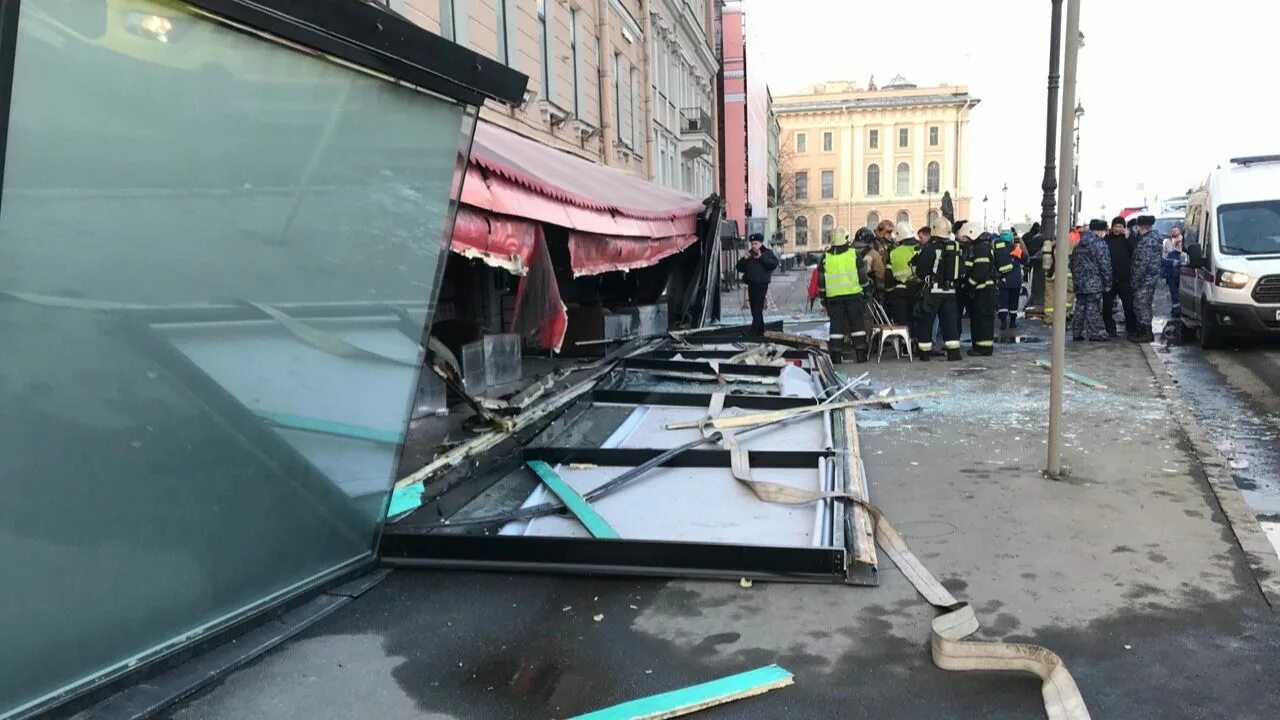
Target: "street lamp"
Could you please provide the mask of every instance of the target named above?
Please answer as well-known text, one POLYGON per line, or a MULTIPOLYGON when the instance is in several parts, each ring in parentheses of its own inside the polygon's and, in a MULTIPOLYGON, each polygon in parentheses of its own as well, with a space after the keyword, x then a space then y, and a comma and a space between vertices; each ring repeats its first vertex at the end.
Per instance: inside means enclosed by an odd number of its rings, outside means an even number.
POLYGON ((1075 123, 1074 128, 1073 198, 1072 213, 1072 227, 1079 225, 1079 215, 1082 202, 1082 190, 1079 180, 1080 150, 1080 130, 1081 120, 1085 112, 1081 102, 1077 102, 1074 112, 1075 123))
POLYGON ((1007 215, 1007 196, 1008 186, 1006 182, 1002 188, 1003 197, 1002 218, 1002 226, 1008 226, 1007 215))
MULTIPOLYGON (((1048 79, 1045 166, 1042 184, 1041 236, 1044 247, 1049 247, 1055 237, 1056 221, 1055 195, 1057 187, 1056 175, 1058 123, 1058 100, 1059 92, 1063 0, 1051 0, 1051 31, 1048 79)), ((1034 267, 1028 305, 1038 307, 1045 306, 1045 274, 1042 268, 1034 267)))
POLYGON ((926 187, 921 189, 921 194, 926 194, 928 199, 927 201, 926 224, 928 224, 929 214, 932 210, 932 193, 931 188, 929 188, 927 184, 926 187))
POLYGON ((984 195, 982 199, 983 207, 983 231, 986 231, 988 227, 987 204, 988 200, 988 196, 984 195))

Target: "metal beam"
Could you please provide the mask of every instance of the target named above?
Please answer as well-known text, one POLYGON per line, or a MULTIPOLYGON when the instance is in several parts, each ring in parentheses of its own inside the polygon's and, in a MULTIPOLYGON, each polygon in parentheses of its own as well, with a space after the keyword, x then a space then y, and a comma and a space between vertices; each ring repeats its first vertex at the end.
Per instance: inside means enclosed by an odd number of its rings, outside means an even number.
MULTIPOLYGON (((605 448, 543 447, 526 449, 523 458, 525 462, 542 461, 552 465, 563 464, 586 464, 610 467, 632 467, 640 465, 667 452, 665 448, 605 448)), ((752 466, 756 468, 814 468, 821 458, 831 457, 833 452, 824 450, 773 451, 752 450, 750 454, 752 466)), ((732 455, 726 450, 712 450, 689 450, 669 459, 661 467, 714 468, 730 468, 732 455)))
MULTIPOLYGON (((712 396, 707 393, 677 393, 646 391, 616 390, 594 390, 591 395, 593 403, 600 404, 643 405, 705 408, 709 406, 712 396)), ((725 397, 724 407, 760 410, 780 410, 816 405, 816 401, 808 398, 786 397, 767 395, 747 395, 729 395, 725 397)))

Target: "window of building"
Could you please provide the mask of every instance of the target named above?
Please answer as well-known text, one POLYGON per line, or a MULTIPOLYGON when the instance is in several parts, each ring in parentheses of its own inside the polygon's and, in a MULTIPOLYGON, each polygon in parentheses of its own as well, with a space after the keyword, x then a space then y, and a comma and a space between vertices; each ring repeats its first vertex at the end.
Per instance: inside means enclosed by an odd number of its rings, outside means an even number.
POLYGON ((796 153, 806 153, 807 138, 806 133, 796 133, 796 153))
POLYGON ((940 188, 940 164, 934 160, 927 165, 927 191, 930 193, 938 193, 940 188))
POLYGON ((613 58, 614 100, 615 129, 617 142, 621 142, 623 138, 622 115, 621 84, 621 53, 615 53, 613 58))
POLYGON ((894 222, 899 224, 904 223, 910 224, 910 215, 906 210, 902 210, 897 213, 896 218, 894 222))
POLYGON ((940 141, 940 128, 937 126, 931 126, 929 129, 929 145, 935 147, 939 145, 940 141))
POLYGON ((866 227, 873 228, 878 225, 880 221, 880 217, 878 213, 874 211, 867 214, 866 221, 866 227))
POLYGON ((633 66, 629 70, 629 87, 630 91, 628 95, 629 115, 631 119, 630 128, 631 132, 629 133, 628 140, 632 148, 638 148, 637 133, 642 130, 640 127, 641 123, 637 121, 637 117, 635 105, 636 97, 639 92, 639 83, 637 69, 633 66))
POLYGON ((896 192, 898 196, 910 195, 910 168, 908 164, 904 162, 897 165, 896 172, 896 192))
POLYGON ((511 56, 508 28, 508 4, 511 0, 495 0, 495 7, 496 13, 495 28, 497 35, 497 60, 507 65, 511 56))
POLYGON ((441 30, 440 35, 452 41, 456 41, 457 35, 456 30, 455 17, 454 0, 439 0, 440 6, 440 22, 441 30))
POLYGON ((579 37, 579 10, 571 7, 570 14, 570 30, 571 58, 573 78, 572 82, 573 88, 573 113, 575 117, 581 118, 583 109, 581 81, 581 71, 579 37))
POLYGON ((799 247, 804 247, 808 245, 808 222, 807 218, 803 216, 798 216, 795 221, 795 245, 799 247))
POLYGON ((823 152, 833 152, 833 132, 828 131, 823 133, 822 138, 822 146, 823 152))
POLYGON ((880 168, 878 164, 871 164, 867 170, 867 189, 866 194, 869 196, 878 196, 880 193, 880 168))
POLYGON ((823 244, 829 244, 831 239, 831 234, 834 227, 834 217, 829 214, 822 216, 821 224, 822 240, 823 244))
POLYGON ((834 172, 831 170, 823 170, 821 173, 821 197, 825 199, 830 199, 834 197, 834 172))
POLYGON ((898 132, 898 146, 901 148, 905 148, 909 146, 909 128, 901 128, 898 132))
POLYGON ((879 131, 875 129, 871 129, 869 132, 869 147, 872 149, 878 149, 879 145, 879 131))
POLYGON ((545 0, 537 0, 537 17, 539 25, 539 36, 541 63, 541 85, 543 98, 549 101, 552 96, 552 79, 554 74, 551 63, 552 57, 550 34, 550 8, 555 2, 549 3, 545 0))
POLYGON ((797 171, 794 175, 794 198, 797 200, 808 200, 807 171, 797 171))

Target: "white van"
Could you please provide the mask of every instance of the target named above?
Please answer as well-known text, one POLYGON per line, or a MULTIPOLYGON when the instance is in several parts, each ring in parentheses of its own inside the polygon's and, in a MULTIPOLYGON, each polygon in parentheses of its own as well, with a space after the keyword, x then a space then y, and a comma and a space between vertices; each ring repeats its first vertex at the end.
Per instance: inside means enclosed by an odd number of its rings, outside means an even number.
POLYGON ((1280 155, 1233 158, 1227 166, 1213 170, 1204 186, 1192 193, 1188 202, 1183 246, 1191 262, 1181 270, 1180 297, 1184 334, 1198 333, 1202 347, 1213 348, 1229 336, 1280 335, 1280 155))

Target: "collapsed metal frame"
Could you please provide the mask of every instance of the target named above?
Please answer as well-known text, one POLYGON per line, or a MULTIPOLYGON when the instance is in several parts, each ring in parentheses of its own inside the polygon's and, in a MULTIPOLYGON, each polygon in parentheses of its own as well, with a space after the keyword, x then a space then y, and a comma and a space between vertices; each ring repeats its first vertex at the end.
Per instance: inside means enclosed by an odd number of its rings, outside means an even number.
MULTIPOLYGON (((550 446, 525 448, 523 444, 557 423, 566 426, 594 406, 637 407, 641 405, 708 408, 712 393, 609 389, 598 386, 534 432, 509 441, 501 458, 487 457, 424 483, 425 490, 437 492, 420 509, 385 525, 378 555, 386 566, 413 568, 446 568, 573 573, 866 584, 876 584, 874 539, 870 515, 861 506, 835 501, 831 502, 830 543, 816 546, 779 546, 683 541, 499 535, 503 516, 449 525, 449 518, 504 477, 499 468, 511 469, 530 461, 634 468, 671 452, 655 449, 550 446)), ((707 361, 733 358, 736 351, 703 347, 735 343, 759 343, 762 338, 745 335, 745 328, 713 328, 674 336, 661 345, 621 348, 613 359, 613 371, 596 382, 629 370, 671 372, 691 380, 713 380, 718 372, 776 378, 781 368, 774 366, 720 364, 713 368, 707 361)), ((756 468, 831 469, 834 489, 866 500, 866 484, 857 447, 856 424, 852 408, 837 408, 818 414, 829 426, 833 446, 800 450, 751 450, 751 465, 756 468)), ((843 384, 824 351, 799 340, 781 356, 789 361, 806 359, 826 392, 835 393, 843 384)), ((816 406, 819 400, 761 394, 725 394, 723 406, 765 411, 816 406)), ((729 473, 732 459, 728 450, 696 448, 663 459, 659 467, 720 468, 729 473)), ((769 342, 786 344, 776 334, 769 342)))

